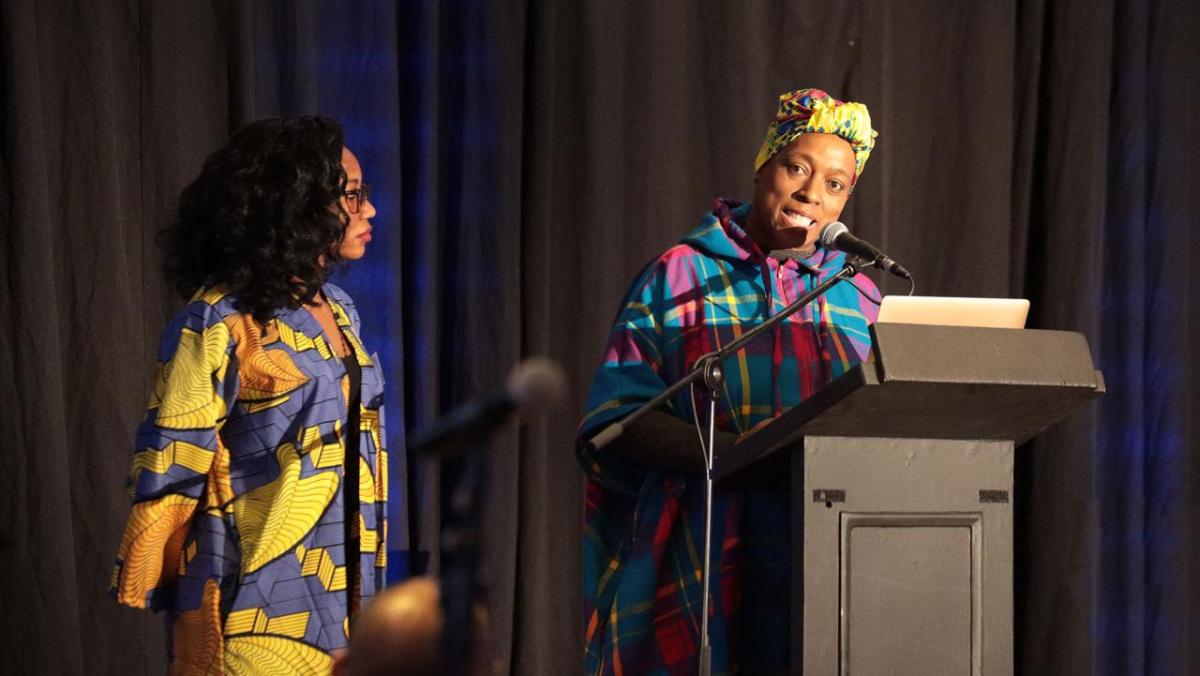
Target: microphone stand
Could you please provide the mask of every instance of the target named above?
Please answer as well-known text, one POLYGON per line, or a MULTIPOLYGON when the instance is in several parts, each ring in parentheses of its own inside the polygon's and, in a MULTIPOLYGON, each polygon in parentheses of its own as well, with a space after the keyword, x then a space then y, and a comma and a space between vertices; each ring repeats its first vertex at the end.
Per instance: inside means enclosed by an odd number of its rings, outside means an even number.
POLYGON ((439 592, 443 615, 440 651, 442 675, 463 676, 469 674, 473 661, 485 658, 474 653, 478 644, 475 632, 480 629, 473 620, 474 607, 484 590, 477 576, 480 539, 480 519, 488 461, 486 444, 479 444, 471 447, 461 456, 444 459, 441 464, 441 506, 439 592))
POLYGON ((588 442, 594 451, 601 449, 622 435, 626 427, 663 404, 684 388, 699 382, 709 394, 708 442, 703 450, 706 462, 704 556, 702 575, 703 588, 699 669, 700 676, 709 676, 711 669, 711 649, 708 630, 712 514, 713 472, 716 410, 720 389, 724 381, 723 360, 735 354, 751 341, 764 332, 771 329, 827 291, 837 283, 858 273, 859 265, 848 259, 842 269, 781 311, 719 350, 699 357, 688 374, 621 420, 611 423, 588 442))

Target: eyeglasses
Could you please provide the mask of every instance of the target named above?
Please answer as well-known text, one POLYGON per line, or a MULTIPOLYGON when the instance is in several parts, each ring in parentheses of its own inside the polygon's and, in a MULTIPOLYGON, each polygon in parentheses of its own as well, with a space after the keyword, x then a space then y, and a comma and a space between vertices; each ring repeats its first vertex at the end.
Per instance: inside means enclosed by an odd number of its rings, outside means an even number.
POLYGON ((371 192, 371 186, 366 184, 361 184, 358 189, 343 192, 348 213, 353 214, 358 214, 365 203, 369 201, 371 192))

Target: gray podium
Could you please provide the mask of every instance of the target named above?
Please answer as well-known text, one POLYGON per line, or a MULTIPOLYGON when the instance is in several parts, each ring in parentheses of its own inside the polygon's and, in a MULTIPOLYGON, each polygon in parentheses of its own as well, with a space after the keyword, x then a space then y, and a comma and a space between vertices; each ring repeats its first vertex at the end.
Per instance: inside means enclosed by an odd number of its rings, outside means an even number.
POLYGON ((883 324, 872 326, 875 356, 717 459, 714 471, 719 481, 787 456, 790 461, 792 518, 792 672, 810 674, 1009 674, 1013 673, 1012 504, 1014 448, 1102 393, 1105 387, 1082 335, 1070 332, 883 324))

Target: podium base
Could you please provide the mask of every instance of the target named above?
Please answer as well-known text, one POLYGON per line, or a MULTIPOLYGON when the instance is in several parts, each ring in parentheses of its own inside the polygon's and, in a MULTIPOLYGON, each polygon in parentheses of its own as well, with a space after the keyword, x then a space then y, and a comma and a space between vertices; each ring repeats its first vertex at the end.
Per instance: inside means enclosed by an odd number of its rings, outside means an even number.
POLYGON ((822 674, 890 673, 951 674, 1012 674, 1013 665, 1012 522, 1013 442, 829 437, 811 436, 804 440, 803 455, 793 454, 793 486, 803 485, 803 495, 793 494, 793 561, 803 561, 802 571, 793 567, 793 656, 799 647, 803 659, 793 659, 793 673, 822 674))

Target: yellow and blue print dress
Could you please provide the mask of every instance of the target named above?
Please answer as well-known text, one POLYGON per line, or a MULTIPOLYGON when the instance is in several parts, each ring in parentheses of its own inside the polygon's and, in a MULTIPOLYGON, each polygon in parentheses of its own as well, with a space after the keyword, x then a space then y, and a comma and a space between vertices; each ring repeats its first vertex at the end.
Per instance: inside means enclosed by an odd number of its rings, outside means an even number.
POLYGON ((362 371, 360 429, 347 431, 349 382, 344 365, 327 344, 317 320, 304 308, 278 310, 264 324, 235 309, 233 299, 218 288, 202 291, 169 323, 160 342, 156 379, 146 418, 139 428, 128 488, 133 505, 112 576, 111 591, 121 604, 167 611, 172 638, 172 673, 326 673, 330 665, 329 651, 347 645, 349 602, 360 595, 363 605, 384 584, 387 486, 383 408, 383 380, 376 357, 367 355, 358 337, 359 320, 350 297, 330 283, 322 289, 362 371), (359 434, 358 491, 360 507, 356 525, 345 526, 343 475, 348 434, 359 434), (347 529, 358 533, 358 561, 346 561, 347 529), (358 566, 360 590, 347 590, 347 565, 358 566))

